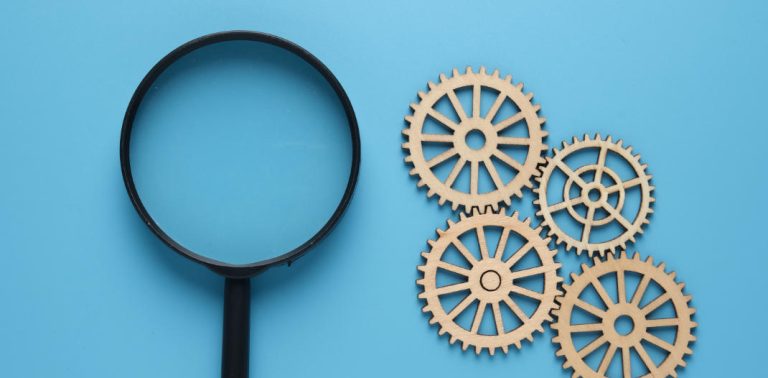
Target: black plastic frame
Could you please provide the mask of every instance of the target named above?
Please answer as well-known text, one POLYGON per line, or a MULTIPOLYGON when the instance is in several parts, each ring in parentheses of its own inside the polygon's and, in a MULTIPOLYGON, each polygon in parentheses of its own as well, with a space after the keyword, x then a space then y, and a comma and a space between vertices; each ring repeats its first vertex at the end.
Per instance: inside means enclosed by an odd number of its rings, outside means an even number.
POLYGON ((167 245, 181 255, 205 266, 217 273, 229 278, 244 278, 251 277, 270 267, 282 264, 289 264, 303 255, 329 233, 341 218, 351 199, 357 180, 360 164, 360 141, 358 125, 352 105, 345 91, 333 73, 317 58, 299 45, 282 38, 261 32, 245 31, 226 31, 206 35, 185 43, 162 58, 147 74, 140 83, 130 101, 123 122, 120 143, 120 160, 123 179, 130 199, 139 215, 152 232, 167 245), (190 250, 174 240, 159 227, 144 206, 136 189, 132 175, 130 160, 130 144, 133 125, 137 111, 144 97, 155 81, 170 65, 191 52, 209 45, 229 41, 251 41, 269 44, 291 52, 315 68, 331 86, 341 102, 347 118, 352 144, 352 162, 348 182, 343 196, 334 212, 321 229, 303 244, 292 250, 274 258, 248 264, 230 264, 206 257, 190 250))

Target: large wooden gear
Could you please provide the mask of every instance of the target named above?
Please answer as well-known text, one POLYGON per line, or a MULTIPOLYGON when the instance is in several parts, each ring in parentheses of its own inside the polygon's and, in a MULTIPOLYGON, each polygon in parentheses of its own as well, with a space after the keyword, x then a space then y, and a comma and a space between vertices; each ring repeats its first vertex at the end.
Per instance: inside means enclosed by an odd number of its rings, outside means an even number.
POLYGON ((561 294, 557 284, 563 280, 557 274, 560 264, 555 262, 554 257, 557 251, 548 249, 549 240, 540 237, 541 228, 531 229, 529 219, 519 220, 517 213, 507 217, 502 209, 497 213, 490 210, 482 214, 477 211, 468 216, 462 212, 458 224, 449 220, 447 230, 436 230, 439 236, 436 241, 429 240, 430 250, 422 254, 425 264, 417 268, 424 275, 416 283, 423 288, 418 297, 426 302, 423 311, 432 314, 430 324, 439 324, 439 335, 450 334, 450 344, 461 340, 463 351, 473 345, 478 355, 485 348, 492 356, 498 347, 507 354, 510 344, 520 348, 522 339, 531 341, 535 331, 543 332, 543 324, 552 320, 550 312, 556 306, 555 297, 561 294), (445 260, 444 255, 450 245, 455 247, 467 261, 469 268, 456 265, 445 260), (515 294, 530 298, 538 303, 531 315, 524 312, 511 295, 515 294), (495 326, 495 334, 480 334, 480 327, 485 313, 489 308, 493 315, 495 326), (494 251, 489 251, 486 235, 486 227, 497 227, 503 230, 494 251), (437 287, 437 274, 439 270, 451 273, 462 278, 458 283, 437 287), (511 329, 505 327, 500 306, 506 306, 520 321, 518 327, 511 329), (541 292, 519 286, 519 279, 542 277, 544 281, 541 292), (476 233, 480 253, 473 253, 459 238, 466 233, 476 233), (453 308, 445 308, 441 300, 441 296, 464 292, 466 296, 453 308), (540 265, 523 269, 516 265, 527 253, 536 253, 540 265), (505 251, 509 238, 518 236, 526 242, 505 259, 505 251), (469 329, 458 324, 455 319, 465 311, 474 311, 469 329))
POLYGON ((652 196, 651 176, 646 173, 647 165, 640 162, 640 155, 633 155, 631 147, 623 147, 621 139, 614 143, 609 135, 604 141, 598 133, 593 139, 588 134, 581 140, 574 137, 572 143, 564 142, 562 150, 554 149, 554 156, 546 158, 546 163, 541 169, 541 175, 535 179, 541 184, 533 190, 538 194, 534 204, 538 207, 537 216, 542 217, 542 224, 549 229, 548 236, 554 236, 557 244, 565 244, 566 250, 574 248, 578 254, 585 251, 590 255, 603 255, 607 252, 614 253, 620 249, 626 249, 627 242, 634 242, 637 235, 643 233, 643 226, 649 223, 649 215, 654 212, 651 206, 655 200, 652 196), (555 170, 560 170, 566 175, 567 179, 562 190, 564 200, 554 203, 548 197, 550 180, 555 170), (637 211, 633 219, 627 219, 622 213, 625 202, 626 190, 640 186, 641 197, 637 211), (554 220, 554 213, 566 210, 572 219, 581 224, 582 232, 577 238, 569 234, 554 220), (627 163, 635 174, 634 178, 622 181, 620 175, 606 165, 607 154, 613 154, 627 163), (571 167, 564 161, 570 156, 589 149, 598 149, 598 157, 596 162, 578 167, 571 167), (609 240, 597 241, 590 239, 594 230, 611 222, 617 222, 624 231, 609 240), (582 216, 575 208, 580 205, 587 207, 586 216, 582 216), (579 191, 576 197, 571 198, 571 190, 575 184, 579 191), (608 214, 600 219, 596 215, 597 210, 608 214), (616 198, 613 204, 611 199, 614 194, 616 198))
POLYGON ((689 346, 696 338, 692 333, 697 324, 691 320, 695 310, 688 305, 692 297, 683 293, 684 284, 675 282, 675 273, 666 273, 664 264, 655 265, 650 257, 643 262, 636 253, 631 259, 623 251, 619 257, 609 256, 606 262, 594 257, 594 266, 582 265, 582 274, 571 274, 573 283, 563 285, 565 294, 557 299, 561 307, 553 312, 557 320, 550 326, 555 332, 553 342, 560 347, 556 354, 566 359, 562 367, 573 370, 573 377, 605 377, 611 363, 621 363, 622 378, 632 378, 631 350, 636 352, 648 372, 644 377, 660 377, 677 376, 676 367, 686 365, 684 357, 693 353, 689 346), (666 356, 660 364, 655 363, 644 346, 643 342, 652 344, 666 352, 666 356), (655 335, 650 331, 663 327, 674 327, 676 331, 673 344, 655 335), (596 317, 597 322, 575 324, 573 314, 576 307, 596 317), (598 332, 597 338, 580 348, 575 348, 574 335, 598 332), (653 312, 670 301, 676 314, 672 317, 660 318, 653 316, 653 312), (615 275, 617 298, 612 297, 600 279, 607 275, 615 275), (643 305, 642 300, 645 293, 653 282, 663 291, 659 296, 643 305), (589 303, 580 297, 591 286, 605 306, 589 303), (627 334, 617 330, 616 322, 620 317, 628 317, 634 326, 627 334), (633 291, 627 284, 626 273, 639 275, 641 279, 633 291), (597 351, 599 364, 595 369, 584 360, 597 351))
POLYGON ((542 154, 547 148, 543 141, 547 133, 542 130, 544 118, 537 116, 540 106, 531 104, 533 93, 523 93, 523 83, 513 84, 511 76, 500 78, 498 70, 489 75, 483 66, 476 74, 469 66, 462 75, 454 68, 452 78, 441 74, 439 84, 429 83, 429 93, 419 92, 420 102, 411 104, 413 114, 405 117, 408 126, 403 132, 407 140, 402 146, 407 152, 406 163, 414 165, 409 174, 419 176, 418 187, 427 186, 429 197, 438 196, 440 206, 449 200, 453 210, 463 207, 467 212, 473 208, 482 209, 491 205, 495 211, 502 202, 509 206, 513 196, 521 197, 523 187, 532 188, 532 178, 538 173, 537 166, 543 162, 542 154), (444 98, 448 98, 458 118, 457 122, 435 109, 436 104, 444 98), (499 92, 486 114, 481 114, 481 98, 483 89, 499 92), (481 166, 487 171, 496 189, 486 193, 479 193, 481 166), (505 101, 511 101, 520 111, 502 120, 494 119, 505 101), (472 109, 464 109, 455 92, 463 88, 472 88, 472 109), (424 125, 428 116, 446 128, 446 133, 436 134, 424 133, 424 125), (528 149, 524 161, 519 161, 502 150, 503 146, 519 146, 528 149), (437 166, 458 156, 448 175, 443 181, 435 175, 434 170, 437 166), (428 160, 423 153, 425 144, 439 144, 450 148, 428 160), (457 188, 454 183, 466 166, 469 170, 470 182, 468 191, 457 188), (467 143, 467 136, 473 132, 481 132, 486 142, 476 150, 467 143), (506 128, 526 127, 527 137, 511 137, 501 135, 506 128), (506 183, 500 175, 496 164, 504 164, 510 167, 516 174, 506 183))

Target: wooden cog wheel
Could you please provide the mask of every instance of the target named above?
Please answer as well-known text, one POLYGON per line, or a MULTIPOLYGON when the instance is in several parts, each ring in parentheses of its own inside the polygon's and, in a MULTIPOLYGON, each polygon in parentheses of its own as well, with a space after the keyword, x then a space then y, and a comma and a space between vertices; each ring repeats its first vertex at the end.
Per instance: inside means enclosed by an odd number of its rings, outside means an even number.
POLYGON ((644 377, 660 377, 677 376, 676 367, 686 365, 683 356, 693 354, 688 345, 696 339, 691 332, 698 325, 691 320, 695 310, 688 305, 692 298, 683 293, 684 284, 675 282, 675 273, 666 274, 664 264, 655 267, 651 258, 642 261, 637 254, 631 259, 623 251, 619 258, 611 256, 604 262, 595 257, 594 266, 590 267, 583 263, 581 275, 572 274, 572 284, 563 286, 565 294, 557 299, 561 307, 553 312, 557 319, 550 327, 556 332, 552 342, 560 346, 557 355, 565 358, 564 369, 573 368, 573 377, 605 377, 610 365, 620 363, 623 378, 632 378, 632 351, 633 349, 648 372, 644 377), (597 306, 589 303, 580 297, 589 286, 593 288, 605 306, 597 306), (663 290, 659 296, 642 306, 643 296, 652 282, 663 290), (574 323, 574 308, 579 308, 598 320, 594 323, 574 323), (671 326, 675 329, 674 343, 670 343, 650 331, 671 326), (597 338, 580 348, 575 347, 574 335, 597 332, 597 338), (611 296, 600 279, 607 275, 615 276, 617 299, 611 296), (673 305, 675 316, 658 319, 653 312, 669 302, 673 305), (667 355, 658 365, 651 357, 646 347, 650 343, 667 355), (633 293, 629 293, 626 276, 629 274, 639 275, 640 279, 633 293), (620 318, 631 319, 632 329, 621 331, 616 323, 620 318), (596 351, 599 363, 596 368, 587 363, 586 359, 596 351))
POLYGON ((544 162, 542 155, 547 148, 543 141, 547 133, 541 129, 545 119, 538 116, 540 106, 531 104, 533 93, 524 94, 522 83, 512 84, 511 76, 500 78, 498 70, 489 75, 483 66, 476 74, 469 66, 462 75, 455 68, 450 79, 441 73, 439 84, 429 83, 429 93, 419 92, 420 103, 410 104, 414 114, 404 117, 409 125, 403 132, 407 140, 402 146, 407 153, 405 162, 414 166, 409 174, 419 176, 418 187, 428 186, 428 197, 438 195, 440 205, 450 201, 453 211, 463 206, 466 211, 476 208, 482 210, 489 206, 496 210, 502 201, 509 207, 513 196, 521 197, 523 187, 532 187, 532 178, 538 173, 537 166, 544 162), (462 88, 472 88, 472 109, 465 110, 456 93, 462 88), (500 120, 495 119, 503 104, 510 100, 518 110, 515 114, 500 120), (457 117, 457 121, 435 109, 436 105, 447 97, 457 117), (488 110, 482 115, 481 100, 483 91, 491 91, 498 94, 488 110), (447 133, 428 133, 424 131, 424 124, 428 117, 443 126, 447 133), (494 189, 485 193, 480 193, 481 166, 488 173, 494 189), (457 179, 465 168, 469 170, 469 190, 457 188, 457 179), (424 156, 424 148, 428 145, 448 148, 444 152, 428 159, 424 156), (434 171, 442 163, 452 164, 450 172, 444 180, 437 177, 434 171), (526 150, 524 161, 518 161, 507 152, 505 148, 521 148, 526 150), (502 179, 497 164, 504 164, 515 175, 509 180, 502 179), (505 136, 502 132, 516 130, 521 127, 525 127, 526 137, 505 136), (484 142, 479 146, 471 146, 468 139, 472 134, 482 135, 484 142))
POLYGON ((485 348, 492 356, 498 347, 507 354, 510 344, 520 348, 522 339, 532 340, 535 331, 543 332, 543 324, 552 320, 550 312, 556 306, 555 297, 561 294, 557 287, 562 280, 557 274, 560 264, 554 261, 555 251, 548 248, 549 240, 540 238, 541 229, 531 229, 529 219, 519 220, 517 213, 507 217, 502 209, 497 213, 488 210, 484 215, 474 210, 469 217, 462 212, 458 224, 449 220, 446 231, 438 230, 438 240, 429 240, 430 251, 422 254, 426 264, 417 268, 424 276, 416 282, 424 288, 418 297, 426 301, 423 312, 433 314, 429 324, 439 324, 439 335, 448 333, 452 344, 461 340, 463 351, 473 345, 478 355, 485 348), (444 259, 449 246, 455 248, 468 263, 467 267, 458 266, 444 259), (502 230, 494 251, 490 251, 486 238, 488 226, 502 230), (474 232, 478 241, 479 253, 474 253, 460 240, 461 236, 474 232), (481 324, 489 307, 495 324, 495 333, 481 332, 481 324), (456 283, 437 287, 438 271, 452 274, 460 280, 456 283), (444 308, 441 296, 462 293, 463 299, 452 308, 444 308), (520 286, 521 279, 543 279, 543 288, 538 291, 520 286), (535 311, 526 313, 515 299, 517 295, 530 299, 536 306, 535 311), (535 266, 523 268, 517 265, 526 255, 534 252, 539 260, 535 266), (508 242, 513 238, 524 241, 523 245, 505 258, 508 242), (505 326, 502 311, 503 306, 520 321, 505 326), (471 326, 464 327, 457 322, 457 318, 464 313, 471 319, 471 326))
POLYGON ((536 215, 542 217, 542 224, 549 229, 548 236, 555 236, 557 244, 565 244, 566 250, 574 248, 578 254, 585 251, 590 255, 603 255, 607 252, 615 253, 619 249, 626 249, 627 242, 634 242, 636 235, 644 233, 642 227, 649 222, 649 215, 654 212, 650 205, 656 200, 652 197, 653 187, 650 182, 652 176, 646 173, 647 165, 640 162, 640 155, 633 155, 631 147, 623 148, 621 139, 614 143, 610 135, 603 141, 598 133, 594 139, 587 134, 582 141, 574 137, 572 145, 564 141, 562 150, 554 149, 554 156, 546 158, 546 163, 541 169, 541 176, 536 178, 540 184, 535 190, 537 198, 534 202, 538 209, 536 215), (634 219, 629 219, 622 214, 627 190, 639 186, 641 198, 634 219), (557 170, 562 171, 567 178, 562 189, 563 200, 555 203, 547 197, 552 175, 557 170), (565 161, 568 157, 589 149, 599 151, 596 163, 575 168, 570 167, 565 161), (617 156, 631 167, 635 177, 625 181, 612 169, 605 164, 608 154, 617 156), (555 213, 566 210, 572 219, 581 224, 582 232, 578 237, 570 235, 554 219, 555 213), (596 241, 591 239, 594 229, 617 221, 623 232, 611 239, 604 241, 596 241), (575 208, 580 205, 586 207, 586 216, 582 216, 575 208), (571 198, 573 186, 578 190, 578 195, 571 198), (597 211, 605 212, 605 217, 598 218, 597 211))

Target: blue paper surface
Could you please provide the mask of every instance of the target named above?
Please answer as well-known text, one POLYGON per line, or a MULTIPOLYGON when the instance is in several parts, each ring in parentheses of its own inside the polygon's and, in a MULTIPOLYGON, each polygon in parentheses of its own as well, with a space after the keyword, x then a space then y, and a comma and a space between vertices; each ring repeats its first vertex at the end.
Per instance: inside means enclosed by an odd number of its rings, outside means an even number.
MULTIPOLYGON (((682 374, 691 377, 760 376, 766 331, 760 324, 766 309, 764 271, 768 258, 762 238, 765 226, 767 170, 764 149, 768 119, 765 106, 768 71, 768 4, 757 1, 538 2, 354 1, 305 2, 205 1, 13 1, 0 2, 0 267, 0 377, 216 377, 219 373, 223 279, 167 250, 142 224, 126 196, 119 170, 118 143, 123 114, 136 85, 158 59, 185 41, 207 33, 233 29, 263 30, 296 41, 324 61, 344 85, 357 112, 362 138, 362 165, 358 189, 344 219, 325 241, 290 268, 273 269, 253 281, 251 372, 253 377, 469 377, 566 377, 548 331, 508 355, 476 356, 448 343, 422 313, 415 282, 425 244, 453 213, 418 190, 403 161, 401 132, 409 104, 439 73, 470 65, 497 68, 527 85, 547 120, 550 146, 585 132, 611 134, 636 147, 654 176, 656 211, 645 234, 630 249, 666 262, 695 298, 698 343, 682 374)), ((588 260, 569 252, 558 254, 567 274, 588 260)), ((528 191, 513 206, 532 216, 528 191)))

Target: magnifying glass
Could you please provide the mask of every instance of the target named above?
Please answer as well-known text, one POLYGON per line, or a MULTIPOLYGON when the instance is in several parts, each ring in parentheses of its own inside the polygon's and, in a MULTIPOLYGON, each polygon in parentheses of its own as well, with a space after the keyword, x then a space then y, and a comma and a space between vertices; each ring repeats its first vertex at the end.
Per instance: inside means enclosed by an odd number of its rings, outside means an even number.
POLYGON ((222 377, 247 377, 249 369, 250 278, 273 266, 292 263, 325 237, 338 222, 349 203, 356 184, 360 162, 360 143, 357 123, 351 103, 339 81, 320 60, 298 45, 273 35, 248 31, 228 31, 203 36, 182 45, 160 60, 142 80, 129 103, 122 126, 120 152, 122 174, 129 197, 139 215, 152 232, 171 249, 225 277, 222 365, 222 377))

